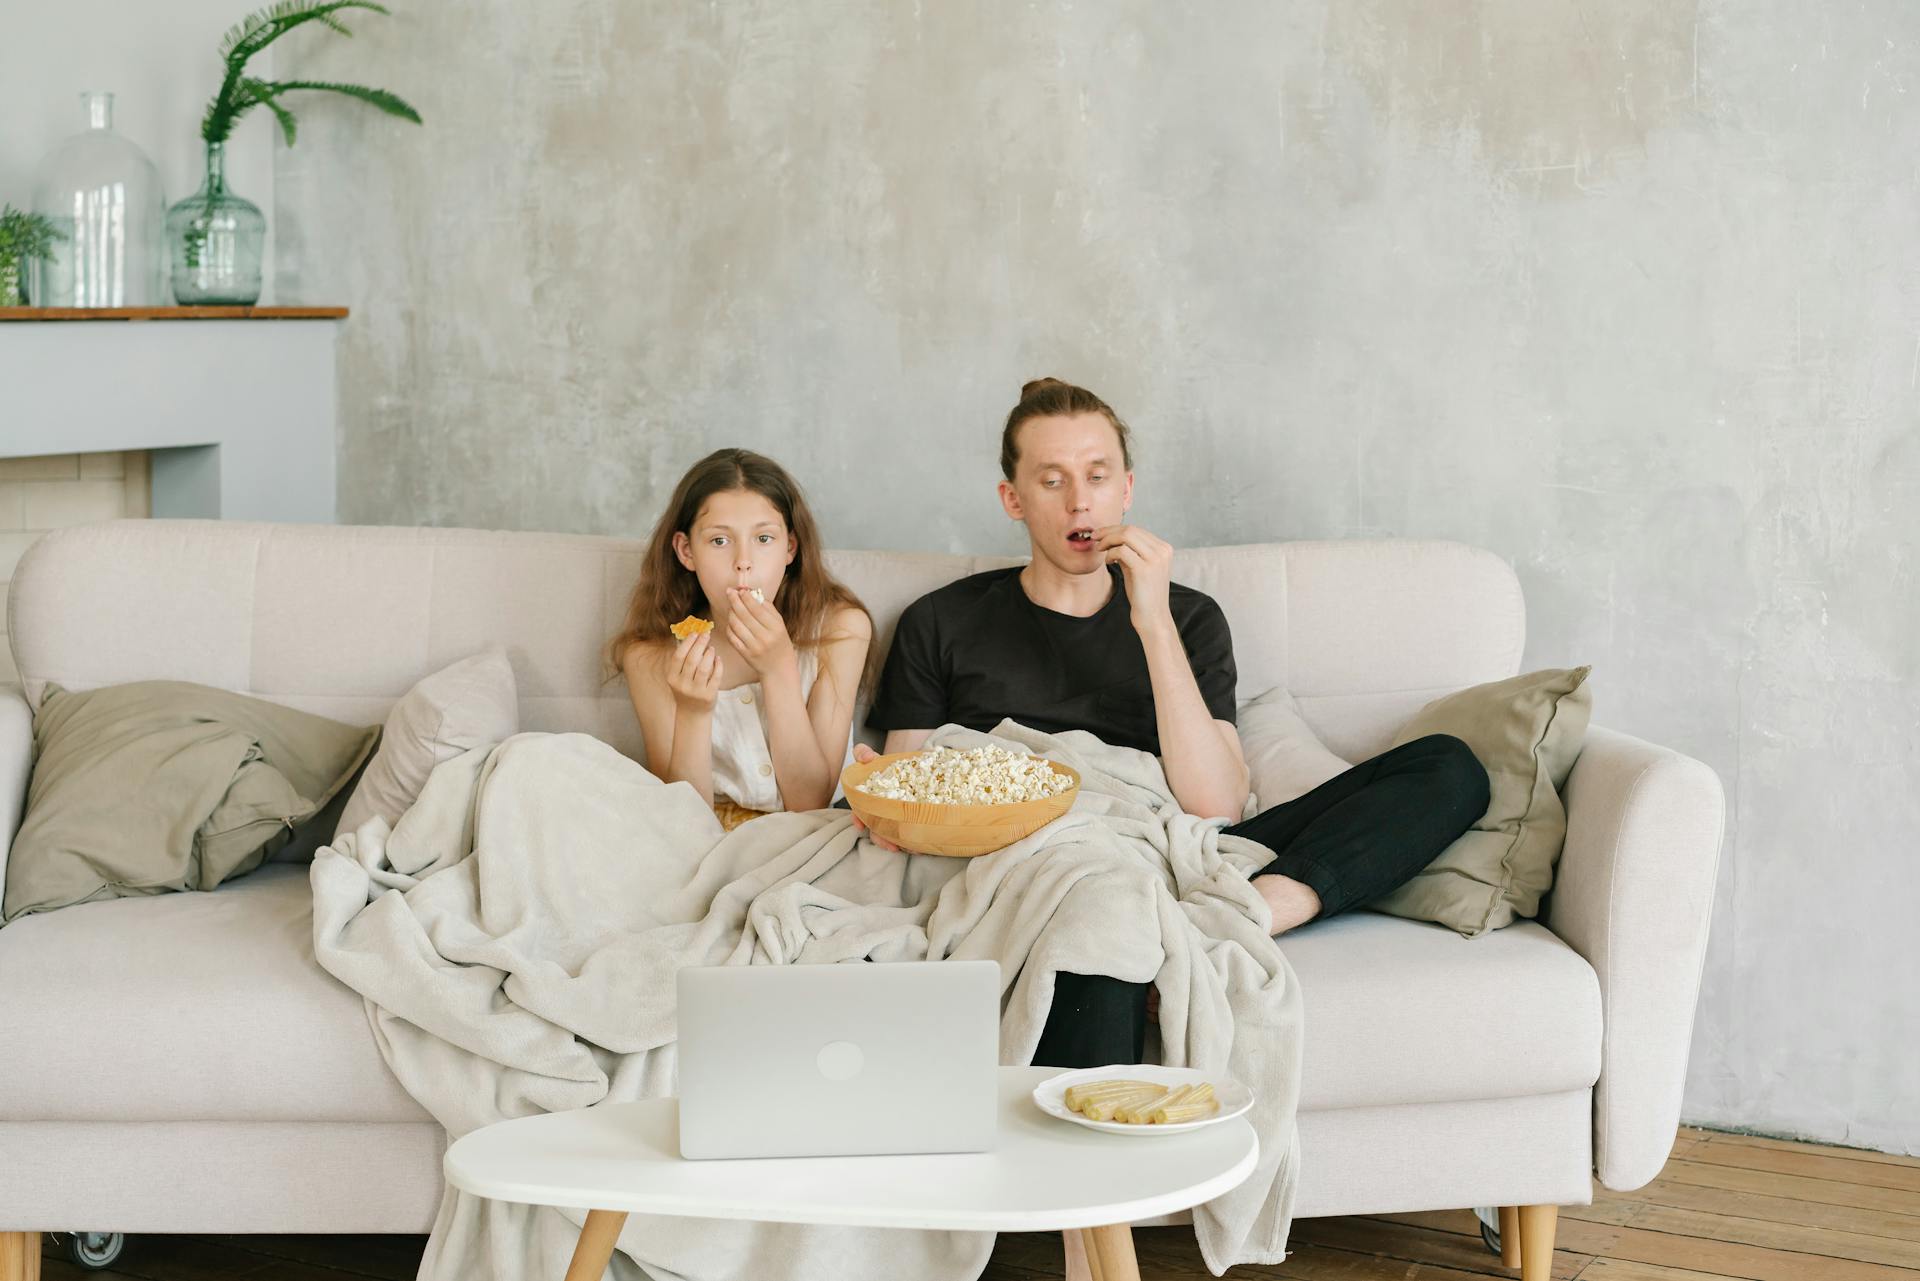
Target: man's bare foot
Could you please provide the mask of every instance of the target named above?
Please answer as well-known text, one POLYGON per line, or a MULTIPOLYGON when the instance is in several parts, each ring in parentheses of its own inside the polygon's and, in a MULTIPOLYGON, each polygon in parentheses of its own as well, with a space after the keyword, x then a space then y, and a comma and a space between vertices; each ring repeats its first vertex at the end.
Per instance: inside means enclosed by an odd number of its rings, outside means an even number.
POLYGON ((1316 891, 1301 882, 1279 874, 1262 874, 1254 877, 1251 883, 1269 906, 1272 918, 1272 934, 1276 936, 1314 919, 1320 911, 1321 901, 1316 891))
POLYGON ((1063 1233, 1065 1252, 1065 1281, 1094 1281, 1085 1246, 1086 1238, 1080 1230, 1068 1230, 1063 1233))

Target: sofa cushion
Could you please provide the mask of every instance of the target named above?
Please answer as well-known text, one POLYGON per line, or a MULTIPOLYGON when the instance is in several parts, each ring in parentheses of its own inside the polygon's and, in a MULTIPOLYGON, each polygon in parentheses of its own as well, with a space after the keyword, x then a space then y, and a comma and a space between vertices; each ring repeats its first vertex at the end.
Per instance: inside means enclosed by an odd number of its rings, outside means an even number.
MULTIPOLYGON (((0 931, 0 1024, 15 1033, 0 1039, 0 1120, 420 1121, 428 1118, 388 1071, 373 1040, 360 998, 319 968, 313 956, 307 868, 273 865, 211 893, 97 902, 24 919, 0 931)), ((1524 1096, 1585 1088, 1598 1078, 1601 1026, 1597 980, 1587 963, 1537 923, 1522 923, 1472 941, 1439 926, 1362 911, 1306 926, 1283 937, 1282 946, 1301 983, 1307 1024, 1302 1110, 1524 1096)))
POLYGON ((372 1038, 362 999, 318 967, 314 954, 307 867, 271 865, 211 892, 97 901, 20 919, 0 932, 0 1120, 420 1121, 428 1118, 387 1069, 372 1038))
POLYGON ((1523 923, 1471 940, 1438 925, 1358 910, 1284 934, 1279 941, 1300 982, 1305 1011, 1305 1059, 1301 1111, 1534 1095, 1589 1087, 1599 1076, 1602 1018, 1597 978, 1587 962, 1538 923, 1523 923))

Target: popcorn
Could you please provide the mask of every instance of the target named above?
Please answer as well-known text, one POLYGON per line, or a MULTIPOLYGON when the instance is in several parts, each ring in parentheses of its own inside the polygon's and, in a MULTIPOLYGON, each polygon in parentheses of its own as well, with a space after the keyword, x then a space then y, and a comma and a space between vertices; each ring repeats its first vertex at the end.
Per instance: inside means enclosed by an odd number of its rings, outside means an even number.
POLYGON ((856 789, 877 797, 923 803, 969 805, 1018 803, 1042 799, 1071 791, 1074 779, 1051 768, 1043 758, 1016 754, 992 745, 970 749, 932 748, 895 762, 858 785, 856 789))

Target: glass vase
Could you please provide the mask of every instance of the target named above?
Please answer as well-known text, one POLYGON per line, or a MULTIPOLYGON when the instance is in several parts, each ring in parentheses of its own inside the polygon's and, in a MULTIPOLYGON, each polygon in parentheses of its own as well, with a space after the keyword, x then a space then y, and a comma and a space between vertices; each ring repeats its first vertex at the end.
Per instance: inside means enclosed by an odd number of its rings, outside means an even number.
POLYGON ((82 93, 87 128, 60 143, 42 164, 35 178, 33 209, 47 216, 66 237, 53 243, 51 259, 31 263, 27 290, 35 306, 138 307, 162 304, 163 264, 161 237, 165 205, 157 170, 140 148, 113 130, 113 94, 101 92, 82 93))
POLYGON ((180 305, 252 305, 260 297, 266 220, 257 206, 228 189, 225 176, 224 142, 208 143, 205 181, 196 192, 174 205, 165 218, 170 260, 173 297, 180 305))

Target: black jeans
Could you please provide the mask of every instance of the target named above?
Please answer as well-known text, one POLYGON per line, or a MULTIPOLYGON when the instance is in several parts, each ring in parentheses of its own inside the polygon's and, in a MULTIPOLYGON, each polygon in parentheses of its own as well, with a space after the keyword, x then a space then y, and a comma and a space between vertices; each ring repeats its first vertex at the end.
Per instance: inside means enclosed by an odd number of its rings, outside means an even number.
MULTIPOLYGON (((1322 901, 1317 920, 1372 902, 1412 878, 1485 812, 1490 795, 1487 774, 1462 739, 1433 735, 1409 742, 1357 765, 1310 792, 1223 830, 1265 845, 1275 857, 1255 875, 1277 873, 1309 885, 1322 901)), ((1125 982, 1106 976, 1059 972, 1048 1020, 1032 1061, 1037 1065, 1080 1067, 1139 1062, 1145 1046, 1147 984, 1125 982)))

